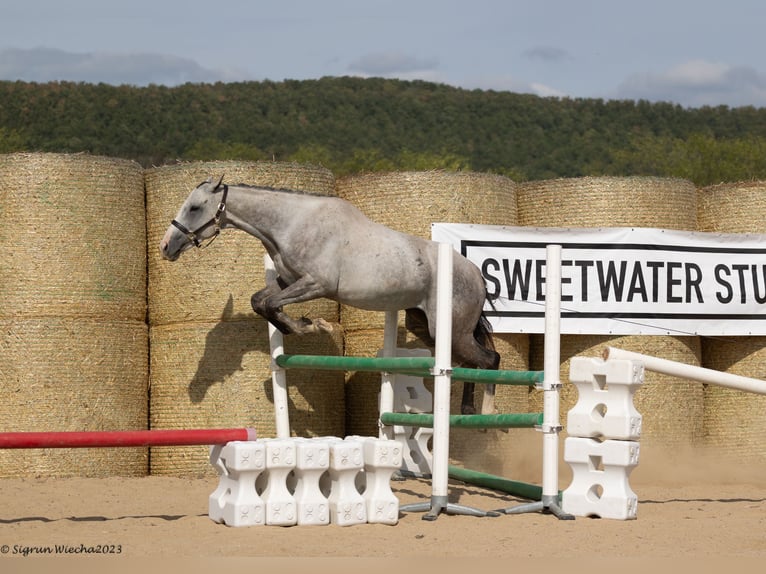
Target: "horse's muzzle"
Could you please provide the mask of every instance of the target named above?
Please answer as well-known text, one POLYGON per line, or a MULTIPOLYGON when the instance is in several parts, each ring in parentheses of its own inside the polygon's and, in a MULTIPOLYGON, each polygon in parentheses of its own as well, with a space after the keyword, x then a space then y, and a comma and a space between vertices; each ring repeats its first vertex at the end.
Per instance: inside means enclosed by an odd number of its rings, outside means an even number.
POLYGON ((179 258, 181 253, 180 250, 173 253, 169 253, 169 242, 163 239, 160 244, 159 248, 162 258, 169 261, 175 261, 179 258))

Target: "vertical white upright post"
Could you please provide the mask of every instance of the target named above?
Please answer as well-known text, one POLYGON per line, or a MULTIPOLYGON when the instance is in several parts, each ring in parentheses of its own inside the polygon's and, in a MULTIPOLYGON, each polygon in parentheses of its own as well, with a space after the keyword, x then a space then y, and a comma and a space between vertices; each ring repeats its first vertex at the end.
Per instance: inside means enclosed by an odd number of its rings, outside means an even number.
MULTIPOLYGON (((271 359, 272 383, 276 429, 276 438, 285 439, 290 437, 290 427, 288 405, 288 396, 285 369, 276 364, 276 357, 284 353, 284 343, 282 333, 269 322, 267 322, 271 359)), ((266 253, 264 261, 267 284, 272 281, 276 281, 277 274, 272 259, 266 253)))
POLYGON ((542 500, 543 508, 563 518, 558 501, 558 471, 559 433, 561 429, 559 415, 560 398, 559 393, 561 385, 560 378, 560 310, 561 288, 561 245, 548 245, 546 249, 546 278, 545 311, 543 402, 543 459, 542 500))
MULTIPOLYGON (((383 352, 383 357, 395 357, 397 346, 398 310, 391 310, 385 313, 384 339, 383 352)), ((394 404, 394 379, 395 375, 389 372, 381 372, 381 383, 379 399, 379 413, 389 412, 393 412, 394 404)), ((378 421, 379 429, 379 438, 393 440, 394 438, 394 429, 393 425, 384 425, 378 421)))
POLYGON ((451 384, 452 307, 453 247, 449 244, 440 242, 438 252, 436 332, 435 342, 433 444, 432 491, 432 511, 447 507, 448 495, 449 424, 451 384))
POLYGON ((453 283, 453 247, 447 243, 439 243, 436 279, 437 284, 434 367, 433 418, 431 487, 432 491, 430 503, 426 504, 417 503, 399 508, 404 511, 427 511, 422 519, 435 520, 442 511, 449 513, 476 516, 498 516, 499 512, 482 510, 448 502, 449 458, 450 403, 452 366, 452 325, 453 283))

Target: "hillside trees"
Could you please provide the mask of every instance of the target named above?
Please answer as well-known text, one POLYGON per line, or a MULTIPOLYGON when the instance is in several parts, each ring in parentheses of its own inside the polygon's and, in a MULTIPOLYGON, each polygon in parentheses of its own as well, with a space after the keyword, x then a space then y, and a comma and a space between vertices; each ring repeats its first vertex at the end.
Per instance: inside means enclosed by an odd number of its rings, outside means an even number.
POLYGON ((675 104, 615 100, 542 98, 526 94, 460 89, 429 82, 350 78, 326 78, 304 81, 191 84, 171 88, 160 86, 136 87, 99 84, 0 82, 0 152, 27 150, 92 153, 134 159, 147 166, 183 160, 228 159, 305 161, 322 164, 341 175, 360 171, 426 169, 473 170, 506 174, 517 180, 590 175, 652 175, 686 177, 699 185, 766 176, 762 161, 766 137, 766 109, 715 107, 685 109, 675 104))

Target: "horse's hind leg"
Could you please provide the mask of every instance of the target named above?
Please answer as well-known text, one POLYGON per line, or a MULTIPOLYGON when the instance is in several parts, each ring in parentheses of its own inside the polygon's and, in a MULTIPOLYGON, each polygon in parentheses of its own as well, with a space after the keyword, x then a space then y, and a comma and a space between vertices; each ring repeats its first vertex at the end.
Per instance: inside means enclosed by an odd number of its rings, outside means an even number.
MULTIPOLYGON (((453 333, 453 351, 460 363, 472 368, 494 370, 499 368, 500 358, 499 354, 488 346, 486 341, 479 342, 472 332, 465 331, 460 333, 453 333)), ((475 412, 474 401, 474 394, 475 384, 470 382, 464 382, 461 409, 462 414, 471 414, 475 412)), ((485 384, 481 410, 481 414, 490 414, 494 412, 495 384, 485 384)))
POLYGON ((323 319, 319 318, 313 320, 305 317, 295 319, 291 317, 282 310, 283 305, 302 302, 322 297, 326 294, 321 286, 309 277, 304 277, 283 289, 277 282, 271 283, 251 297, 251 305, 254 311, 265 318, 284 334, 303 334, 321 332, 330 332, 334 329, 331 324, 323 319))

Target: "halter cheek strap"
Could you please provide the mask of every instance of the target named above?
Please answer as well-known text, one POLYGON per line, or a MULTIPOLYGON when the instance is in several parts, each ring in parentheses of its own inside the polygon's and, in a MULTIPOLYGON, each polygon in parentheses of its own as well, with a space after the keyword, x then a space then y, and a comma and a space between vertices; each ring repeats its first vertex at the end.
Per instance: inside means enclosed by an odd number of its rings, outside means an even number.
POLYGON ((226 203, 228 192, 228 185, 224 184, 222 197, 214 217, 193 231, 189 230, 182 224, 175 219, 171 221, 171 224, 184 234, 197 248, 204 248, 209 246, 217 237, 221 231, 221 220, 226 208, 226 203), (206 244, 202 244, 198 237, 199 234, 210 226, 215 226, 214 233, 206 244))

